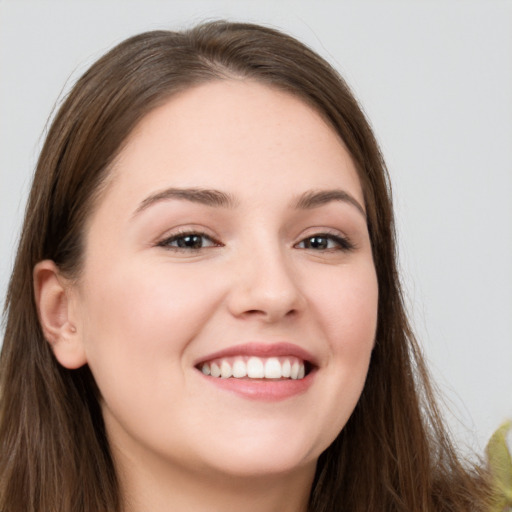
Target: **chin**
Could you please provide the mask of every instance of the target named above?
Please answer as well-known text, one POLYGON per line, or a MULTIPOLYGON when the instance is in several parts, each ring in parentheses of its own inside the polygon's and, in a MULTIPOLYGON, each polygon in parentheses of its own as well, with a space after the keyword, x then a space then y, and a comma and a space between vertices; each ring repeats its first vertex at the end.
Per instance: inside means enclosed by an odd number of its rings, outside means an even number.
POLYGON ((232 478, 263 478, 271 476, 280 477, 294 474, 298 472, 311 470, 313 473, 316 466, 317 457, 310 460, 297 457, 276 455, 275 453, 259 454, 258 456, 248 455, 244 457, 238 455, 230 457, 221 464, 217 460, 212 468, 216 473, 226 475, 232 478))
POLYGON ((310 439, 305 439, 303 435, 296 437, 284 434, 276 434, 269 436, 255 435, 241 439, 231 439, 226 443, 213 442, 209 444, 208 455, 208 465, 218 471, 233 477, 252 477, 289 474, 307 469, 314 471, 318 457, 325 448, 313 445, 310 439))

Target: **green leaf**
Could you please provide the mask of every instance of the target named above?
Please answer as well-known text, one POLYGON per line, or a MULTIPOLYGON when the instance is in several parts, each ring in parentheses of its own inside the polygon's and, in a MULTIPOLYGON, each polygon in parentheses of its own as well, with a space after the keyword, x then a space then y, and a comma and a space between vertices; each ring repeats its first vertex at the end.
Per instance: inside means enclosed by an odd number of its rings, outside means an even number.
POLYGON ((487 444, 486 451, 490 468, 497 494, 496 499, 496 508, 492 511, 501 512, 512 506, 512 457, 507 442, 507 435, 512 429, 512 421, 507 421, 494 433, 487 444))

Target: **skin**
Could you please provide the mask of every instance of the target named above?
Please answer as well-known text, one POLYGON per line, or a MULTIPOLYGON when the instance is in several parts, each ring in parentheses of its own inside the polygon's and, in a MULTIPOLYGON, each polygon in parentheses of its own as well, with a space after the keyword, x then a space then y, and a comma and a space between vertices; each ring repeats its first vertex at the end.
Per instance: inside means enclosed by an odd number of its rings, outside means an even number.
POLYGON ((251 81, 227 80, 200 85, 176 96, 141 120, 115 163, 106 189, 89 220, 83 270, 77 282, 66 282, 51 261, 41 262, 35 269, 36 297, 43 328, 59 362, 70 369, 88 363, 101 390, 103 414, 126 501, 126 512, 205 511, 305 511, 317 459, 344 427, 362 391, 374 342, 377 314, 378 290, 364 210, 363 192, 352 160, 338 134, 311 108, 291 95, 251 81), (253 399, 218 387, 200 373, 194 365, 213 352, 248 342, 264 344, 288 342, 308 351, 315 360, 315 377, 305 391, 281 400, 253 399), (177 197, 157 198, 165 189, 190 188, 215 189, 230 196, 232 205, 212 206, 177 197), (296 208, 297 198, 310 191, 341 190, 353 200, 331 200, 311 208, 296 208), (176 247, 184 231, 204 234, 197 249, 176 247), (328 245, 311 247, 314 234, 328 245), (349 240, 350 250, 336 240, 349 240))

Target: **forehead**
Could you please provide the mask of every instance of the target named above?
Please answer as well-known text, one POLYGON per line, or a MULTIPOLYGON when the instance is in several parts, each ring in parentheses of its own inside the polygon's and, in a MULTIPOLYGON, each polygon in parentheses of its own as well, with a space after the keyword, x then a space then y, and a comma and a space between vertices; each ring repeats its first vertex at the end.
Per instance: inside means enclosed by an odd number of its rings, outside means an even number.
POLYGON ((300 193, 305 188, 321 188, 336 185, 350 188, 355 197, 363 202, 361 187, 352 159, 340 137, 316 111, 296 96, 254 81, 229 79, 205 83, 174 95, 168 101, 145 116, 132 132, 113 166, 109 188, 128 198, 169 186, 227 188, 236 195, 255 192, 259 187, 268 187, 268 181, 284 184, 300 193))

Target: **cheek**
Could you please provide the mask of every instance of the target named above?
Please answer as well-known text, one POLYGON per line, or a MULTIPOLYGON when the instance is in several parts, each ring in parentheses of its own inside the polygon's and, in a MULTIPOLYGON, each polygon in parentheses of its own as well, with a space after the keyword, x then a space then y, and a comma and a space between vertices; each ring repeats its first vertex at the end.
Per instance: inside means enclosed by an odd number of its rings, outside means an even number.
POLYGON ((145 418, 164 418, 163 423, 172 424, 172 412, 174 408, 169 408, 169 402, 179 408, 187 394, 187 347, 210 316, 220 294, 215 282, 205 286, 205 277, 199 269, 177 271, 164 262, 151 265, 141 264, 122 265, 112 268, 90 272, 86 275, 82 305, 82 329, 88 363, 101 393, 105 417, 110 419, 111 425, 121 424, 125 430, 135 433, 155 430, 153 438, 163 437, 156 425, 148 425, 145 418))
POLYGON ((329 360, 326 366, 323 393, 326 403, 317 405, 318 409, 315 413, 318 418, 323 417, 324 424, 329 426, 324 434, 328 445, 344 427, 357 403, 364 386, 375 339, 378 303, 378 285, 373 265, 368 264, 354 270, 354 268, 342 270, 336 279, 331 279, 332 285, 316 295, 315 312, 323 328, 329 347, 329 360))
MULTIPOLYGON (((182 325, 186 326, 188 319, 192 316, 196 317, 201 314, 209 297, 205 293, 204 280, 200 273, 181 272, 162 263, 153 265, 141 264, 119 266, 89 273, 90 277, 85 280, 86 284, 83 303, 87 312, 87 325, 97 329, 97 333, 123 334, 131 338, 143 333, 143 339, 153 339, 153 335, 162 330, 168 338, 182 325)), ((194 323, 191 318, 190 324, 194 323)))
POLYGON ((88 362, 101 387, 101 380, 110 379, 112 374, 121 379, 151 380, 161 372, 168 374, 172 366, 178 372, 182 363, 181 356, 187 345, 201 328, 215 306, 220 294, 213 284, 205 286, 204 277, 199 270, 179 272, 162 262, 153 265, 141 264, 89 271, 85 284, 82 305, 82 329, 88 362))
POLYGON ((339 367, 340 377, 343 381, 341 388, 350 389, 354 394, 357 402, 365 382, 371 354, 374 347, 377 323, 378 301, 378 288, 377 279, 372 265, 372 272, 364 272, 359 276, 355 276, 351 286, 344 290, 340 299, 341 307, 337 317, 334 316, 333 336, 331 340, 334 359, 339 367))
POLYGON ((361 266, 342 268, 337 276, 332 276, 324 281, 331 284, 320 289, 317 285, 314 300, 316 313, 327 332, 327 337, 333 354, 353 355, 357 359, 357 355, 364 357, 373 347, 377 321, 378 301, 378 286, 376 274, 372 262, 368 262, 361 266))

